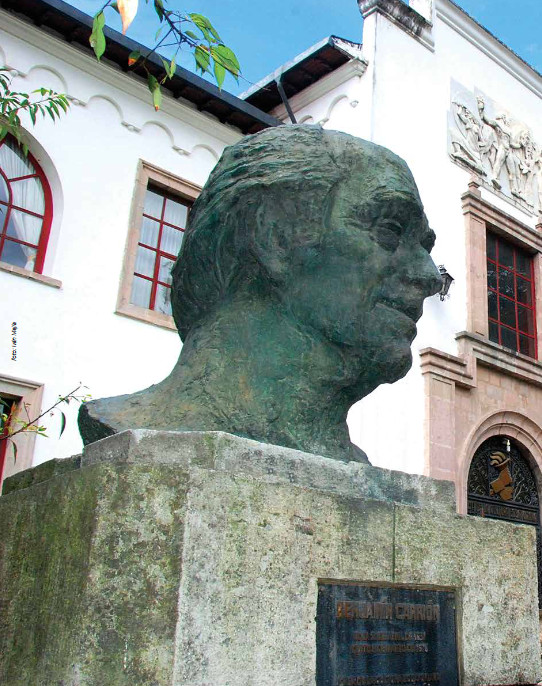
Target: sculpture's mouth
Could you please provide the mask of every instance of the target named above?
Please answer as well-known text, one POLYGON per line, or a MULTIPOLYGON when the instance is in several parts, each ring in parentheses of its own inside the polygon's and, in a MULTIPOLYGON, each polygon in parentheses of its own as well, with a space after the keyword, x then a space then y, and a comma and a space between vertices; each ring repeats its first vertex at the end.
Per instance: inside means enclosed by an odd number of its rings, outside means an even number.
POLYGON ((420 305, 418 302, 410 302, 395 300, 385 300, 382 304, 388 309, 392 310, 397 314, 407 318, 415 325, 422 315, 423 309, 423 301, 420 305))

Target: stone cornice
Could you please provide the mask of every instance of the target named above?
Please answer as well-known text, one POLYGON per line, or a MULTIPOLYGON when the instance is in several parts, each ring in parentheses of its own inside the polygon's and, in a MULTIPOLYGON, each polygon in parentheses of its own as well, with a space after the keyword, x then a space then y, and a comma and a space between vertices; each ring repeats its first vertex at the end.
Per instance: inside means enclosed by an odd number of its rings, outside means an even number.
POLYGON ((479 363, 497 370, 502 373, 542 387, 542 363, 525 355, 510 350, 479 335, 466 331, 462 331, 455 336, 463 359, 473 356, 479 363))
POLYGON ((520 82, 539 97, 542 97, 542 75, 524 61, 510 49, 453 3, 448 0, 437 0, 436 13, 437 17, 520 82))
POLYGON ((459 386, 467 388, 472 388, 476 386, 476 382, 472 373, 470 372, 468 362, 464 359, 439 350, 431 347, 420 350, 420 366, 422 374, 430 374, 434 376, 439 376, 455 382, 459 386))
POLYGON ((537 252, 542 252, 542 235, 538 230, 534 229, 503 212, 481 198, 476 191, 469 190, 461 196, 463 213, 466 214, 473 214, 483 221, 491 224, 498 233, 499 226, 503 226, 506 230, 507 234, 513 236, 525 246, 537 252))
POLYGON ((420 41, 426 47, 432 51, 434 50, 434 41, 432 35, 432 24, 424 17, 401 0, 358 0, 358 5, 363 18, 365 19, 376 12, 384 16, 413 37, 420 41))

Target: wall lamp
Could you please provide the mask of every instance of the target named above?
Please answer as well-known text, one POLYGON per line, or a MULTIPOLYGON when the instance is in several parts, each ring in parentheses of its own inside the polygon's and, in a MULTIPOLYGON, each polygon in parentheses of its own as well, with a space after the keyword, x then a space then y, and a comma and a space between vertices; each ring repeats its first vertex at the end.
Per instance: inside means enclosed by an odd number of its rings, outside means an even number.
POLYGON ((443 302, 448 294, 449 289, 451 285, 454 280, 452 276, 448 273, 444 265, 439 265, 438 268, 442 281, 442 287, 439 293, 440 299, 443 302))

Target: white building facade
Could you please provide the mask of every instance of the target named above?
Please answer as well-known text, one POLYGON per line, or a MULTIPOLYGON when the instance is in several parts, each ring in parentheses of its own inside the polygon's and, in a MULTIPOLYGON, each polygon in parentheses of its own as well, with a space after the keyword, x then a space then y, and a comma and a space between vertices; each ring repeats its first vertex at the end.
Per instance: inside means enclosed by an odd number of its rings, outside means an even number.
MULTIPOLYGON (((375 465, 455 480, 460 511, 479 506, 467 502, 469 472, 474 456, 491 440, 501 440, 504 463, 492 466, 504 484, 510 451, 518 448, 535 484, 530 501, 517 506, 527 522, 539 489, 542 463, 542 375, 538 294, 542 292, 540 202, 542 191, 542 77, 449 0, 359 0, 363 23, 363 46, 332 37, 323 41, 246 92, 242 102, 188 75, 165 98, 161 112, 152 111, 144 82, 119 70, 116 55, 98 65, 82 41, 72 45, 60 31, 29 26, 28 19, 45 0, 25 0, 25 12, 1 12, 1 60, 14 72, 14 87, 27 90, 44 85, 69 94, 73 108, 60 123, 41 122, 29 131, 30 150, 50 183, 53 207, 49 241, 41 275, 23 265, 0 263, 0 280, 6 297, 2 305, 4 345, 0 346, 1 394, 33 402, 33 410, 45 408, 82 381, 95 398, 132 392, 163 378, 170 371, 181 347, 167 309, 168 261, 179 245, 187 209, 224 148, 245 134, 289 119, 275 82, 280 79, 297 120, 351 133, 389 148, 405 159, 415 176, 430 224, 438 236, 433 258, 455 278, 449 299, 428 298, 413 349, 413 368, 402 381, 381 387, 351 410, 349 421, 353 441, 361 446, 375 465), (12 323, 16 322, 16 360, 12 360, 12 323)), ((52 437, 21 448, 17 464, 7 455, 3 473, 81 451, 73 405, 69 406, 67 429, 60 442, 55 438, 60 418, 44 420, 52 437)), ((511 486, 502 487, 502 502, 511 486)))

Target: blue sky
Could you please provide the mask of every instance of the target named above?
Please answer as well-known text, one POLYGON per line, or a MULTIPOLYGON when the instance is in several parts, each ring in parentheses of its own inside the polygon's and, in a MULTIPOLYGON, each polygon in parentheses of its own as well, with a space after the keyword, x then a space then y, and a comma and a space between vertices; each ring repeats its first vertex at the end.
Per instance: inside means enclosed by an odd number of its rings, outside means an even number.
MULTIPOLYGON (((238 85, 228 76, 223 87, 236 95, 323 38, 332 34, 361 43, 362 31, 362 20, 355 0, 185 0, 170 0, 170 6, 188 12, 198 12, 209 17, 225 42, 238 56, 244 76, 238 85)), ((540 72, 542 72, 542 34, 540 29, 542 16, 542 0, 455 0, 461 7, 540 72)), ((146 44, 152 44, 157 27, 154 11, 140 0, 140 11, 128 32, 129 36, 146 44)), ((104 4, 98 0, 73 0, 71 4, 91 15, 104 4)), ((111 11, 107 23, 114 28, 120 28, 119 16, 111 11)), ((189 68, 193 68, 193 58, 188 54, 180 63, 189 68)))

